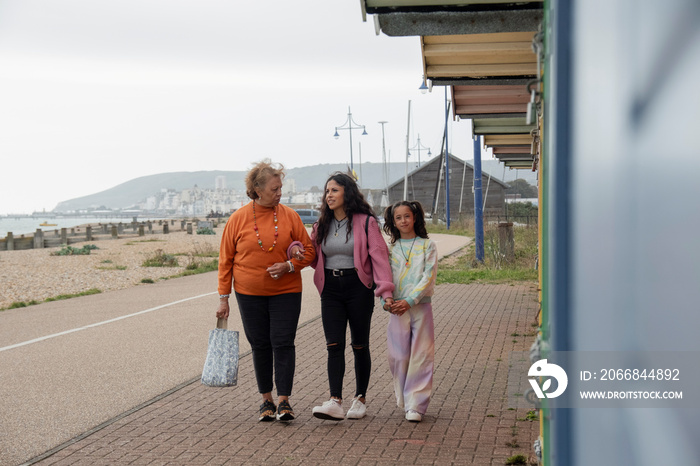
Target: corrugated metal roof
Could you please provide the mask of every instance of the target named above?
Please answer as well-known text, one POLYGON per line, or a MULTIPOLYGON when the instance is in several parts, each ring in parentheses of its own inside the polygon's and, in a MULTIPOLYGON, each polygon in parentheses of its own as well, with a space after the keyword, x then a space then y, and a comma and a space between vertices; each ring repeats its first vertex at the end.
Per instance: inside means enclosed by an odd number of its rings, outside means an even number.
POLYGON ((445 79, 456 80, 468 80, 498 77, 523 77, 532 78, 536 76, 537 59, 532 49, 532 41, 535 31, 522 32, 483 34, 436 36, 421 36, 421 50, 426 78, 433 80, 445 79))
POLYGON ((527 125, 524 117, 504 117, 502 118, 477 118, 473 119, 474 129, 475 134, 480 135, 511 135, 515 134, 526 135, 530 135, 531 131, 536 128, 534 124, 527 125))
POLYGON ((503 115, 516 114, 521 116, 525 115, 530 98, 525 85, 456 85, 452 87, 453 106, 454 114, 464 118, 477 118, 483 115, 503 115))

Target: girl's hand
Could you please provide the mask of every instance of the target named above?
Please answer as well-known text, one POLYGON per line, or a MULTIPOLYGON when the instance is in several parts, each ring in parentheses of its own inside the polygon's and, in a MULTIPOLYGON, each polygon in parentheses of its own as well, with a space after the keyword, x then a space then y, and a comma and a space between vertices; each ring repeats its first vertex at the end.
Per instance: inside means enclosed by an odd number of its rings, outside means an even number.
POLYGON ((391 306, 391 312, 397 316, 401 316, 411 308, 405 300, 398 300, 400 301, 395 301, 391 306))

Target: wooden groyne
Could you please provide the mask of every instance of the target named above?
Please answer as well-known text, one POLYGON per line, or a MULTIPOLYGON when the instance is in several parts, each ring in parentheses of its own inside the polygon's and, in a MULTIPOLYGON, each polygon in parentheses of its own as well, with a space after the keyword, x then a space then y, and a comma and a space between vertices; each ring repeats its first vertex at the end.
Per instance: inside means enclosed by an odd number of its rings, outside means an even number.
POLYGON ((137 238, 152 234, 167 234, 178 231, 185 231, 189 234, 194 234, 200 228, 213 228, 217 221, 183 220, 170 219, 155 221, 119 223, 106 223, 88 224, 70 228, 64 228, 48 231, 37 229, 35 233, 15 236, 12 232, 8 232, 5 238, 0 238, 0 251, 35 249, 57 247, 83 242, 106 240, 132 237, 137 238))

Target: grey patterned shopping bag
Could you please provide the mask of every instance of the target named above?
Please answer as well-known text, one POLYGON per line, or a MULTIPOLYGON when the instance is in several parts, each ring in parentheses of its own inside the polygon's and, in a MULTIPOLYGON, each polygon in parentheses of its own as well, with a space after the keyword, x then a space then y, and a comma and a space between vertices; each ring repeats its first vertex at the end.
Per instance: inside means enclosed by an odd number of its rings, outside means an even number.
POLYGON ((226 320, 222 319, 218 319, 217 324, 217 328, 210 330, 209 337, 208 349, 201 380, 202 383, 209 386, 218 387, 234 386, 237 384, 239 351, 239 332, 226 329, 226 320))

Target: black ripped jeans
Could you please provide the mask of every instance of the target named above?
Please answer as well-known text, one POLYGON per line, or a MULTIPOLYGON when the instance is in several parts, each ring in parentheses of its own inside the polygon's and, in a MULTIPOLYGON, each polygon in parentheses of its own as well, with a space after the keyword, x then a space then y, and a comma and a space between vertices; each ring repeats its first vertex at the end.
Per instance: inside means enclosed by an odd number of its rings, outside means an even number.
POLYGON ((349 323, 351 338, 351 344, 353 349, 356 383, 356 389, 355 396, 366 395, 371 369, 371 358, 369 348, 369 341, 371 321, 374 305, 374 292, 363 285, 356 273, 348 276, 335 277, 326 269, 324 287, 321 296, 323 326, 328 350, 328 361, 327 365, 331 397, 342 398, 343 379, 345 371, 345 361, 344 357, 346 341, 346 330, 349 323))

